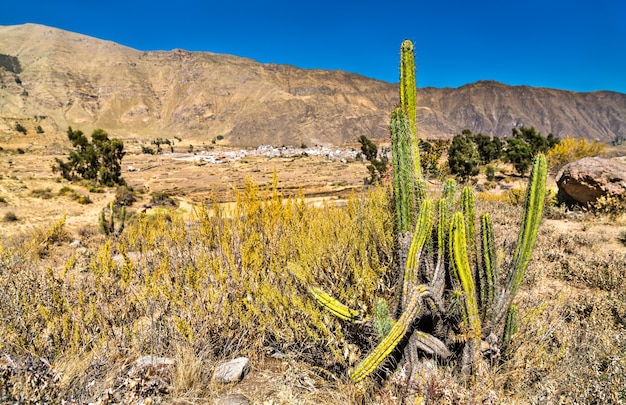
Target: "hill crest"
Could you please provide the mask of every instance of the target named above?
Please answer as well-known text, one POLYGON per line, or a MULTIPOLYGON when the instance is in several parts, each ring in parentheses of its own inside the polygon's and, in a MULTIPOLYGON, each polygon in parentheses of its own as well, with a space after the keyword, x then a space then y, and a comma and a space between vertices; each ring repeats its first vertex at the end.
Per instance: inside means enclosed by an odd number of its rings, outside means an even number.
MULTIPOLYGON (((390 112, 397 103, 397 85, 346 72, 299 68, 288 65, 262 64, 249 59, 207 52, 191 52, 178 49, 170 51, 139 51, 115 43, 36 24, 0 27, 0 80, 0 142, 9 142, 22 135, 13 130, 16 121, 28 128, 42 127, 44 138, 62 139, 69 125, 87 132, 98 126, 121 138, 180 138, 185 142, 208 143, 220 136, 223 144, 240 146, 277 145, 341 145, 355 142, 361 134, 376 139, 386 138, 390 112)), ((449 137, 466 128, 491 135, 508 136, 513 126, 534 126, 544 134, 565 135, 608 141, 626 137, 626 95, 613 92, 576 93, 568 91, 524 86, 511 86, 491 81, 482 81, 457 88, 418 88, 418 129, 422 137, 449 137)))

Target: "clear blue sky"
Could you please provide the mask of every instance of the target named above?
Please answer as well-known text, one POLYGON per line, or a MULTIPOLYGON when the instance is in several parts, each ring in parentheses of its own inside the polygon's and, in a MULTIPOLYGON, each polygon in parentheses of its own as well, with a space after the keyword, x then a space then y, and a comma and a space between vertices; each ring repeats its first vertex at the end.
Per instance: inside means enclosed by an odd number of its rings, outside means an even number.
POLYGON ((333 0, 249 1, 232 0, 212 1, 113 0, 103 1, 1 0, 0 25, 39 23, 112 41, 140 50, 170 50, 175 48, 231 54, 251 58, 258 61, 293 65, 305 68, 340 69, 391 82, 398 82, 398 55, 401 41, 406 38, 415 42, 418 87, 456 87, 480 80, 495 80, 514 85, 528 85, 580 91, 609 90, 626 93, 626 0, 525 0, 521 1, 493 0, 464 1, 460 0, 350 1, 333 0))

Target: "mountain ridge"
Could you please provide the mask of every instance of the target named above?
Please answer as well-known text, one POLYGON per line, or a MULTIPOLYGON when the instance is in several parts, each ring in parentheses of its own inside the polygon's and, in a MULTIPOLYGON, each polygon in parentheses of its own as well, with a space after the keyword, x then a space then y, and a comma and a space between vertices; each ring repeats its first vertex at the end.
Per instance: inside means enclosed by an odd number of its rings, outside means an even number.
MULTIPOLYGON (((361 134, 377 140, 387 138, 390 112, 398 102, 397 85, 348 72, 298 68, 290 65, 264 64, 245 58, 208 52, 191 52, 179 49, 168 51, 140 51, 112 42, 36 24, 0 27, 0 53, 8 62, 0 64, 0 140, 10 141, 21 135, 13 128, 15 122, 23 123, 26 128, 43 127, 45 138, 62 139, 68 126, 88 131, 99 126, 118 137, 148 139, 177 137, 185 142, 208 143, 220 136, 220 143, 234 146, 283 145, 341 145, 354 143, 361 134)), ((524 125, 561 137, 568 135, 608 142, 618 138, 626 138, 626 94, 608 91, 578 93, 566 90, 509 85, 486 80, 454 88, 419 87, 417 97, 419 134, 426 138, 447 138, 465 129, 501 137, 509 135, 513 127, 524 125)))

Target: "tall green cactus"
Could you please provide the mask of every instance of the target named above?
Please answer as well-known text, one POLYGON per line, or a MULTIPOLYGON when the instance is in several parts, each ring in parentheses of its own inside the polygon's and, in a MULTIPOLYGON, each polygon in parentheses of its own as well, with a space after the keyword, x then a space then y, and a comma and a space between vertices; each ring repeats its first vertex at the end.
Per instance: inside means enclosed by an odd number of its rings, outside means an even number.
MULTIPOLYGON (((434 199, 423 196, 425 189, 419 163, 419 153, 415 125, 415 82, 413 46, 409 41, 404 41, 401 48, 401 76, 400 91, 401 107, 393 111, 390 128, 392 136, 393 189, 397 224, 397 263, 402 270, 403 280, 400 295, 397 321, 391 321, 383 327, 388 315, 385 302, 376 301, 374 322, 381 338, 380 342, 354 369, 350 376, 353 381, 358 382, 377 369, 399 345, 403 348, 403 356, 409 365, 409 378, 413 380, 412 363, 420 361, 418 353, 441 358, 458 355, 462 372, 480 370, 473 364, 481 358, 481 341, 488 343, 491 350, 485 353, 497 353, 497 341, 507 345, 517 326, 517 308, 512 302, 520 287, 534 247, 545 197, 546 161, 542 154, 536 157, 528 186, 522 222, 512 260, 503 262, 507 265, 504 281, 500 280, 492 220, 488 213, 481 215, 479 230, 476 225, 476 203, 473 189, 465 187, 458 202, 456 181, 450 179, 444 183, 442 195, 435 206, 434 199), (447 312, 456 300, 460 300, 462 317, 447 312), (429 317, 426 322, 417 322, 424 317, 429 317)), ((370 318, 363 318, 359 312, 352 310, 316 287, 310 287, 309 292, 316 301, 342 319, 353 322, 369 322, 370 318)))

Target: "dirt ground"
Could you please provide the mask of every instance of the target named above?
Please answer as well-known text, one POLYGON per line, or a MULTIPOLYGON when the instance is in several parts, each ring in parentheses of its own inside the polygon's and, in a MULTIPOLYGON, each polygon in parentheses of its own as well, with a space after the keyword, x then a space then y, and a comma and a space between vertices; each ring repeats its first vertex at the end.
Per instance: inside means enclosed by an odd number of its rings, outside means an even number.
MULTIPOLYGON (((166 192, 179 203, 179 209, 191 211, 193 206, 215 197, 221 202, 233 201, 234 189, 243 187, 246 177, 261 185, 270 183, 275 172, 278 178, 278 184, 284 195, 304 195, 312 201, 326 199, 334 200, 347 197, 351 193, 362 189, 367 170, 364 163, 352 160, 330 159, 318 156, 302 157, 267 157, 253 156, 223 163, 209 163, 188 154, 165 155, 129 154, 122 159, 123 178, 137 192, 139 199, 131 208, 139 210, 149 203, 151 195, 156 192, 166 192)), ((47 154, 43 151, 19 154, 13 150, 6 149, 0 152, 0 227, 4 236, 24 232, 59 219, 66 213, 66 225, 71 231, 87 225, 97 225, 100 212, 115 196, 115 189, 106 189, 101 193, 88 192, 84 186, 62 180, 50 170, 55 158, 67 159, 62 155, 47 154), (60 196, 59 191, 64 187, 70 187, 78 194, 89 198, 93 203, 81 204, 70 196, 60 196), (6 220, 6 216, 13 214, 18 220, 6 220)))

